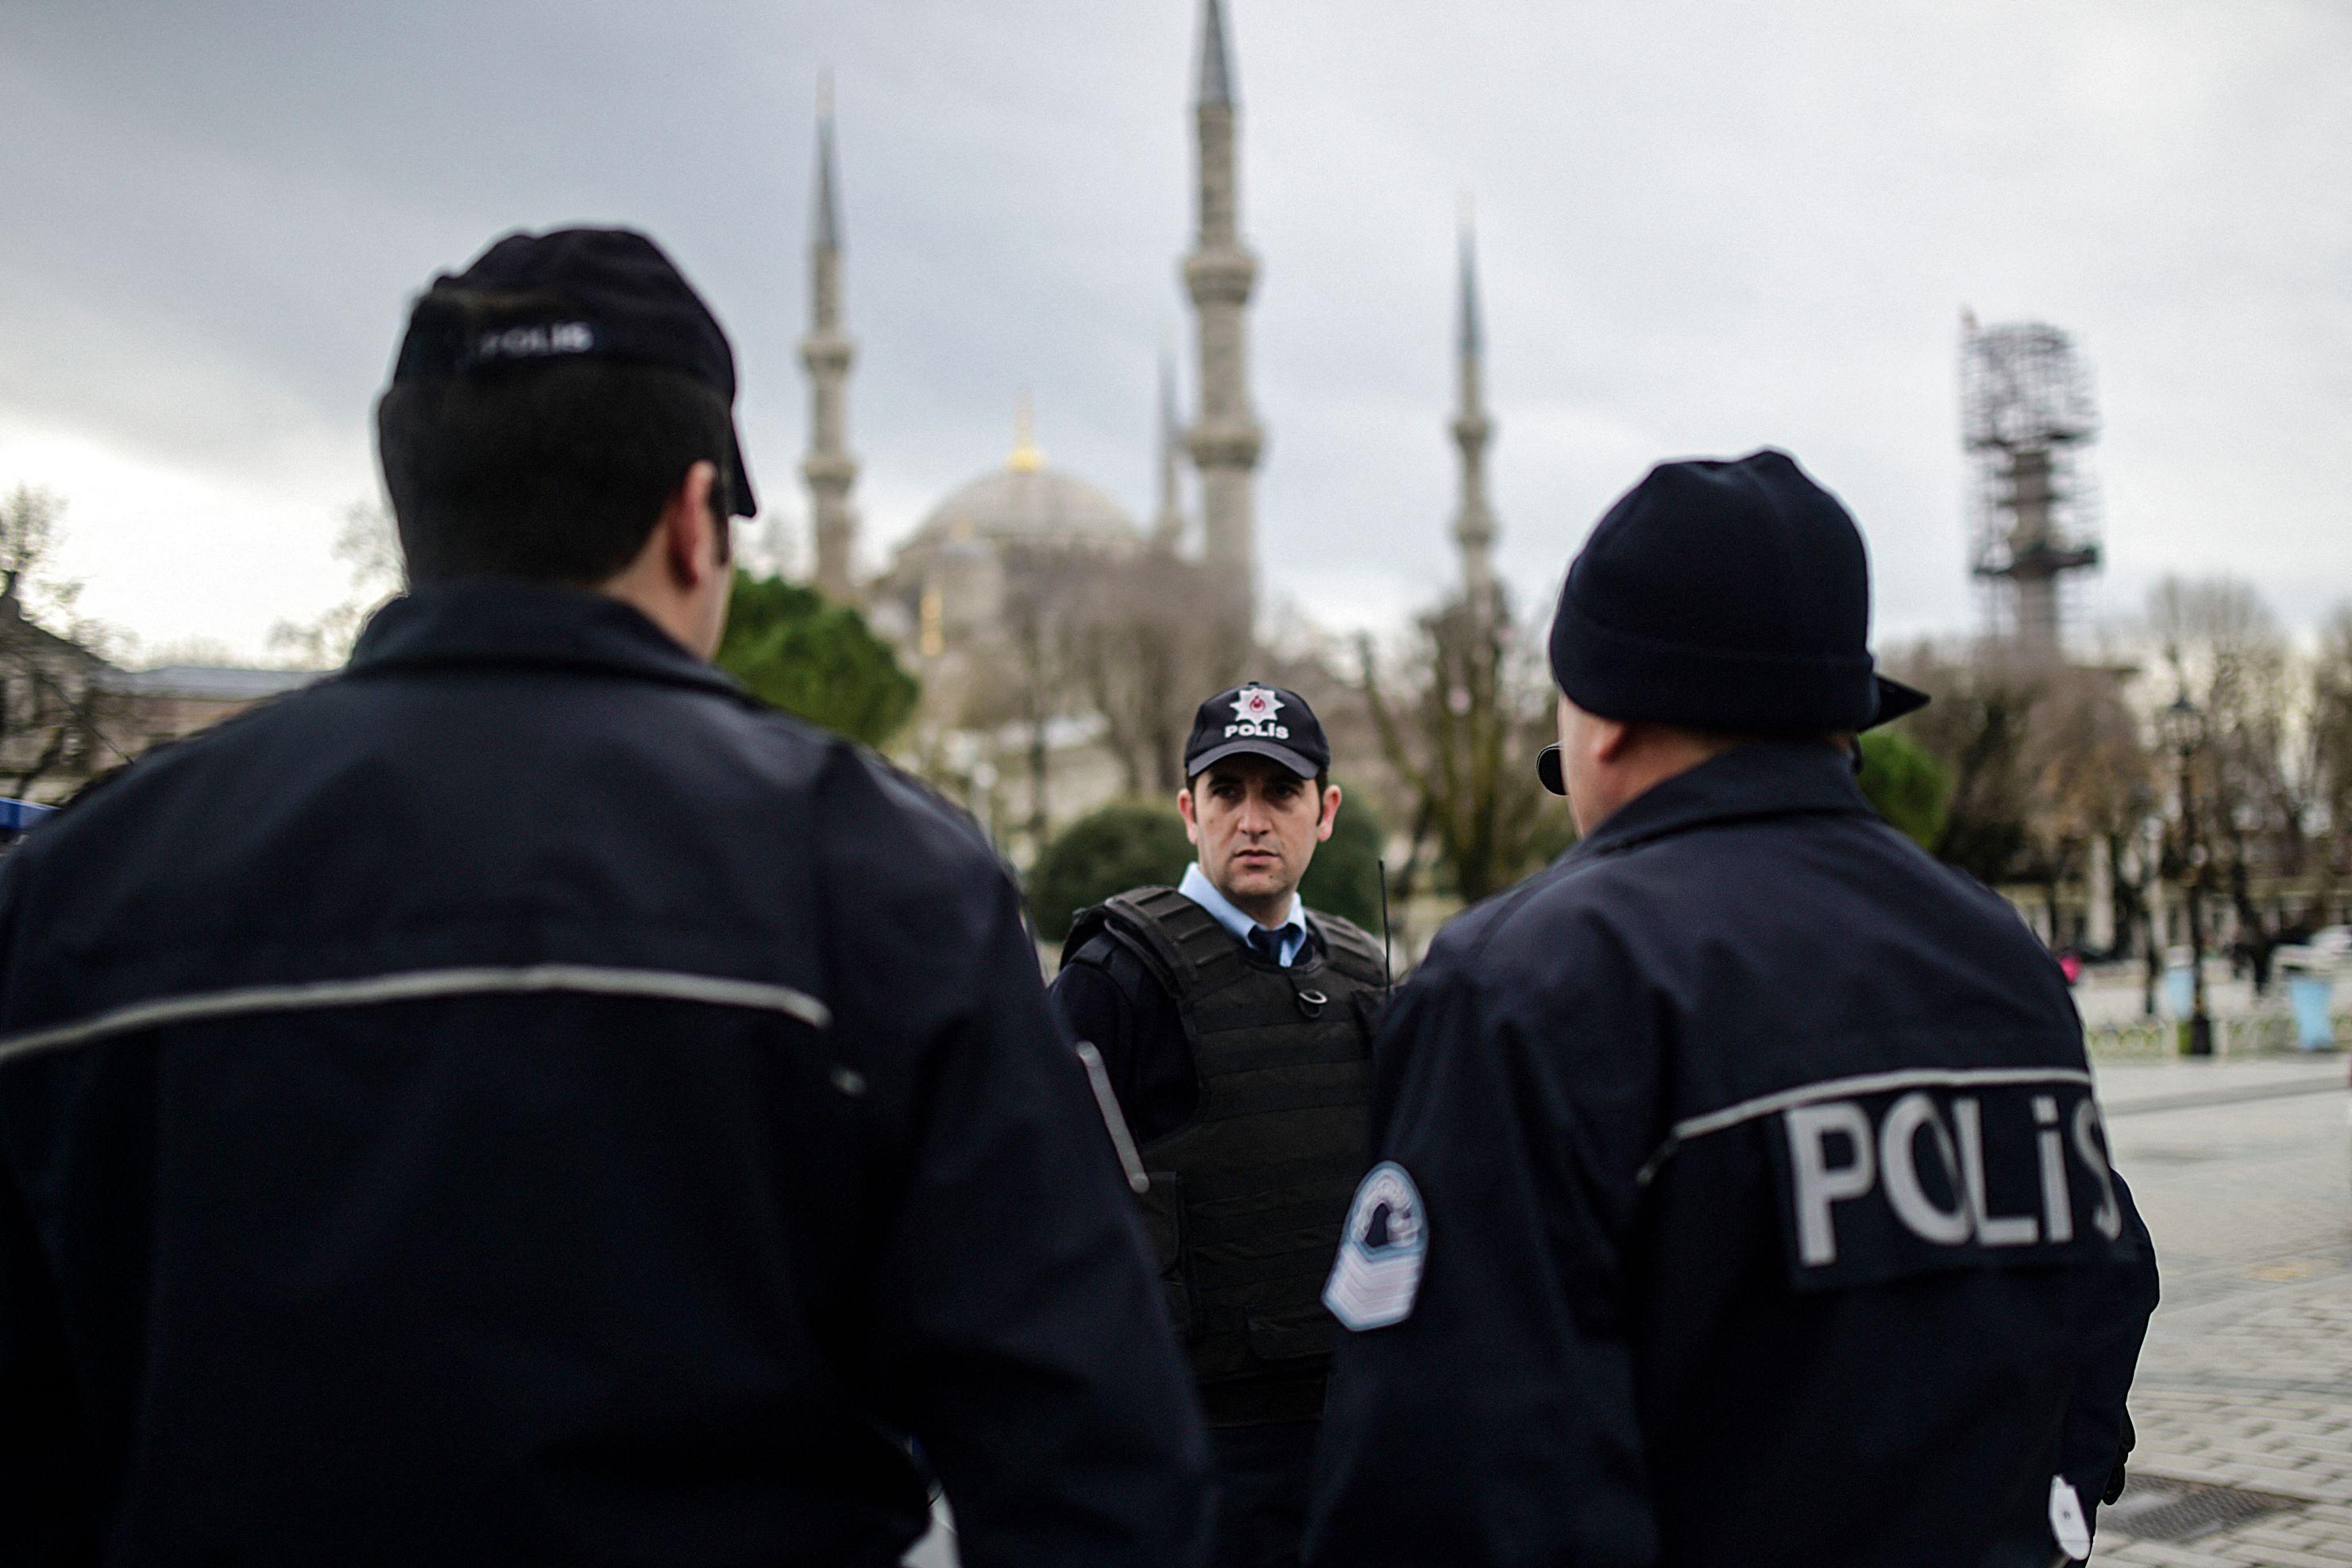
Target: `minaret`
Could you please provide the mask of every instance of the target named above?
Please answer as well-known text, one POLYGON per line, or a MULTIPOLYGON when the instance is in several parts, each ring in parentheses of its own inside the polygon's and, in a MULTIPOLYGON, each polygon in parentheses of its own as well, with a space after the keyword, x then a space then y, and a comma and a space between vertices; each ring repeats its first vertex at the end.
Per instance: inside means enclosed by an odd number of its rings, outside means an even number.
POLYGON ((858 467, 845 447, 845 392, 855 345, 841 329, 841 242, 834 164, 832 83, 829 70, 820 78, 815 179, 811 249, 811 326, 800 347, 811 381, 809 447, 802 469, 810 491, 814 552, 814 584, 826 596, 841 603, 854 599, 853 561, 856 516, 848 498, 858 467))
POLYGON ((1486 451, 1495 427, 1485 408, 1483 390, 1483 336, 1477 294, 1474 237, 1465 203, 1460 238, 1459 315, 1457 339, 1459 408, 1450 428, 1461 453, 1460 503, 1454 531, 1461 551, 1465 599, 1481 616, 1491 616, 1498 606, 1491 553, 1496 526, 1486 496, 1486 451))
POLYGON ((1155 547, 1173 554, 1181 544, 1184 527, 1179 488, 1181 434, 1178 412, 1173 356, 1163 348, 1160 365, 1158 450, 1159 454, 1159 501, 1152 530, 1152 541, 1155 547))
POLYGON ((1238 635, 1245 641, 1251 636, 1255 605, 1255 524, 1253 475, 1265 438, 1252 409, 1247 383, 1244 308, 1253 289, 1257 264, 1238 238, 1234 102, 1221 0, 1204 0, 1196 100, 1198 228, 1195 247, 1183 264, 1182 276, 1196 310, 1199 414, 1187 443, 1200 475, 1204 560, 1228 586, 1238 635))

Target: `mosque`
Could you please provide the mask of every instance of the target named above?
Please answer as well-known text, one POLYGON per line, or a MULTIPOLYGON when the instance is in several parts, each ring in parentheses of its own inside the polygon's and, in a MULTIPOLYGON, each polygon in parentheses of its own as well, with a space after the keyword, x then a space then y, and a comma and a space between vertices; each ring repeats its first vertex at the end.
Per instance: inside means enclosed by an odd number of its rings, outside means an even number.
MULTIPOLYGON (((1005 465, 961 484, 939 501, 875 577, 857 576, 856 461, 847 446, 846 408, 854 350, 842 316, 843 247, 830 96, 821 93, 811 244, 811 323, 800 348, 810 383, 809 439, 802 471, 809 491, 814 585, 835 600, 858 604, 925 683, 924 726, 935 743, 945 738, 966 775, 993 776, 987 752, 1024 749, 1037 760, 1031 823, 1045 826, 1045 752, 1055 752, 1056 820, 1118 793, 1116 773, 1090 751, 1084 716, 1064 714, 1050 746, 1042 732, 1007 749, 992 745, 959 714, 982 673, 1009 658, 1008 607, 1049 587, 1056 563, 1075 555, 1118 560, 1153 550, 1184 554, 1213 569, 1206 576, 1230 596, 1219 617, 1237 647, 1254 647, 1258 596, 1255 477, 1266 437, 1251 395, 1246 316, 1259 266, 1241 237, 1237 184, 1236 96, 1222 0, 1202 0, 1194 104, 1196 237, 1181 269, 1192 309, 1196 404, 1189 425, 1179 420, 1171 366, 1161 364, 1158 507, 1145 528, 1103 489, 1045 465, 1024 415, 1005 465), (1181 508, 1179 478, 1185 462, 1193 468, 1198 525, 1181 508)), ((1459 408, 1450 431, 1461 452, 1461 495, 1454 532, 1461 552, 1464 586, 1474 603, 1494 603, 1493 517, 1486 497, 1484 452, 1494 429, 1483 405, 1483 350, 1471 241, 1465 223, 1458 337, 1459 408)), ((975 814, 991 816, 972 790, 975 814)))

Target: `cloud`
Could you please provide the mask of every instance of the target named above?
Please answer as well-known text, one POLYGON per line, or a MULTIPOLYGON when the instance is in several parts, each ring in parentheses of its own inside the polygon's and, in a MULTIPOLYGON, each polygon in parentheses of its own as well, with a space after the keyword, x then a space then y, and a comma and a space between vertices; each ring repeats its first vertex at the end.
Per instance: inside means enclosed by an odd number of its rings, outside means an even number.
MULTIPOLYGON (((1654 458, 1783 444, 1849 500, 1870 534, 1888 635, 1969 625, 1955 367, 1958 309, 2066 326, 2097 371, 2111 602, 2165 570, 2237 570, 2302 621, 2352 588, 2352 16, 2329 4, 1234 4, 1245 231, 1265 268, 1252 322, 1255 395, 1269 432, 1259 549, 1269 589, 1334 622, 1391 620, 1451 574, 1453 222, 1459 195, 1475 194, 1485 287, 1501 563, 1524 602, 1542 599, 1591 520, 1654 458)), ((871 564, 956 482, 1003 459, 1016 394, 1030 393, 1051 459, 1149 511, 1155 355, 1190 326, 1175 271, 1190 230, 1191 6, 900 0, 889 5, 424 0, 396 7, 84 0, 0 18, 0 182, 21 204, 0 228, 0 480, 70 484, 88 606, 155 639, 209 635, 255 650, 271 621, 312 613, 341 589, 327 552, 342 507, 372 491, 366 421, 410 292, 508 227, 586 219, 644 225, 715 300, 743 359, 746 436, 765 497, 793 516, 805 398, 799 373, 814 79, 830 63, 838 81, 851 329, 861 345, 850 405, 871 564), (200 595, 187 578, 190 542, 216 551, 200 595)))

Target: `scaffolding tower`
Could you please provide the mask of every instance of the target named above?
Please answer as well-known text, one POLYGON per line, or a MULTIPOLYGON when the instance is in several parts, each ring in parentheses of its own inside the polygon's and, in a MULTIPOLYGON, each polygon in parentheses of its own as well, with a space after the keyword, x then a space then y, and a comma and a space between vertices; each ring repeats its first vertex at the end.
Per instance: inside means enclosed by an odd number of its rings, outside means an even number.
POLYGON ((2062 654, 2062 585, 2101 563, 2097 501, 2085 455, 2098 430, 2088 373, 2063 331, 2038 322, 1981 328, 1964 312, 1961 359, 1963 442, 1972 464, 1969 500, 1972 574, 1989 586, 1988 607, 1991 629, 2031 658, 2054 659, 2062 654))

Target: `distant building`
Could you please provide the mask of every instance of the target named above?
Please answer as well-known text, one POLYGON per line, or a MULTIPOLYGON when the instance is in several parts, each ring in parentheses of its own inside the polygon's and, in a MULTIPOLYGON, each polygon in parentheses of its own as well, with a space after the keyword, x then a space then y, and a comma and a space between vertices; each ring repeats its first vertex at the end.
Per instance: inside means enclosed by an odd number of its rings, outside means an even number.
POLYGON ((69 797, 95 776, 170 742, 184 737, 262 701, 317 680, 320 671, 184 664, 141 670, 121 669, 95 651, 29 620, 14 595, 0 595, 0 796, 51 805, 69 797))
POLYGON ((890 568, 867 588, 868 613, 877 630, 911 656, 927 686, 959 685, 974 663, 1004 654, 1009 617, 1027 596, 1053 593, 1050 577, 1066 555, 1126 558, 1144 547, 1143 534, 1118 502, 1090 483, 1046 467, 1023 416, 1013 448, 1003 468, 974 477, 938 502, 911 536, 896 549, 890 568))
POLYGON ((976 477, 941 499, 877 576, 855 571, 859 518, 852 492, 859 469, 848 440, 849 379, 856 351, 844 311, 846 253, 831 80, 821 84, 810 232, 809 322, 801 348, 809 383, 808 446, 802 470, 808 489, 814 584, 833 598, 859 604, 924 682, 923 704, 908 743, 933 778, 961 780, 961 792, 992 832, 1016 822, 1027 830, 1015 854, 1030 852, 1046 829, 1049 774, 1052 821, 1064 821, 1118 793, 1123 772, 1098 742, 1103 726, 1058 693, 1012 698, 1010 689, 1034 676, 1039 607, 1082 579, 1087 563, 1159 549, 1213 564, 1221 602, 1210 606, 1237 650, 1253 647, 1256 592, 1254 479, 1265 438, 1250 394, 1246 312, 1258 268, 1240 230, 1235 82, 1222 0, 1201 0, 1192 114, 1195 148, 1194 240, 1178 272, 1194 320, 1196 411, 1189 426, 1179 420, 1171 367, 1161 367, 1159 499, 1149 538, 1121 505, 1092 482, 1046 468, 1024 420, 1005 467, 976 477), (1192 471, 1199 511, 1188 520, 1179 489, 1180 466, 1192 471), (1027 783, 998 788, 999 762, 1027 783))
MULTIPOLYGON (((1001 522, 1028 550, 1066 542, 1092 549, 1115 533, 1122 548, 1141 539, 1121 508, 1081 479, 1044 470, 1024 429, 1006 474, 982 477, 946 499, 877 582, 861 582, 855 571, 859 517, 851 494, 859 468, 847 443, 849 378, 856 350, 843 310, 847 263, 830 77, 821 81, 810 235, 809 327, 801 349, 809 381, 808 447, 802 470, 809 491, 814 584, 835 600, 873 602, 906 647, 922 657, 925 646, 954 643, 949 623, 973 625, 976 605, 957 584, 992 593, 1000 549, 991 528, 1001 522), (967 517, 970 539, 956 537, 956 517, 967 517), (911 596, 903 615, 892 616, 886 606, 911 596), (927 592, 935 609, 929 623, 921 618, 927 592)), ((1163 366, 1160 419, 1161 496, 1154 535, 1173 550, 1187 529, 1174 482, 1178 454, 1190 456, 1201 502, 1199 549, 1230 587, 1229 613, 1239 642, 1250 642, 1255 606, 1255 472, 1265 440, 1249 392, 1246 312, 1258 266, 1240 236, 1235 94, 1222 0, 1202 0, 1194 99, 1196 237, 1180 269, 1196 327, 1198 416, 1188 430, 1176 425, 1172 384, 1163 366)))
POLYGON ((121 706, 102 683, 114 668, 97 653, 28 619, 16 595, 0 594, 0 796, 50 804, 71 794, 93 774, 119 759, 121 706))
MULTIPOLYGON (((1046 467, 1024 416, 1004 467, 976 476, 942 498, 877 573, 859 569, 858 462, 850 442, 851 374, 857 356, 845 304, 850 261, 831 79, 820 83, 809 235, 807 331, 800 342, 809 396, 804 461, 812 582, 831 599, 858 605, 923 683, 921 708, 897 746, 903 760, 963 800, 1014 859, 1026 859, 1056 827, 1123 791, 1158 785, 1175 759, 1139 770, 1138 757, 1175 752, 1197 700, 1230 678, 1271 676, 1275 668, 1263 643, 1255 479, 1268 437, 1254 399, 1249 315, 1260 268, 1243 223, 1238 81, 1223 0, 1200 0, 1189 119, 1193 151, 1190 246, 1174 271, 1190 315, 1192 407, 1182 416, 1174 366, 1163 352, 1159 378, 1157 498, 1147 528, 1095 482, 1046 467), (1179 606, 1230 666, 1213 679, 1147 632, 1130 640, 1135 668, 1051 644, 1046 611, 1099 589, 1112 606, 1179 606), (1139 574, 1105 573, 1098 566, 1129 560, 1139 574), (1165 595, 1135 582, 1182 584, 1165 595)), ((1495 425, 1486 406, 1476 279, 1466 213, 1461 236, 1457 410, 1447 426, 1460 455, 1460 504, 1453 523, 1467 595, 1487 615, 1501 610, 1492 555, 1497 524, 1486 491, 1486 450, 1495 425)), ((1351 765, 1360 779, 1379 768, 1370 752, 1351 765)))
POLYGON ((306 686, 324 673, 316 670, 177 664, 140 670, 110 670, 100 679, 107 689, 125 698, 125 718, 136 724, 141 751, 185 737, 267 700, 306 686))

